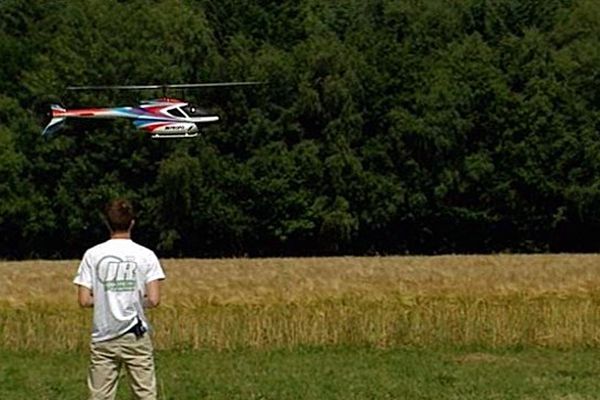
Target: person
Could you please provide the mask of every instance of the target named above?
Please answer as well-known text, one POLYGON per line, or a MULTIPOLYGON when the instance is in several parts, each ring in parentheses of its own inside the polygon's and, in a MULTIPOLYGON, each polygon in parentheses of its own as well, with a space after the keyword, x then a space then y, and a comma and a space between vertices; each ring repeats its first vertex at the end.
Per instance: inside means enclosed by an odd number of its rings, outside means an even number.
POLYGON ((150 326, 144 313, 144 309, 158 306, 160 301, 160 283, 166 276, 154 252, 134 242, 131 238, 131 232, 135 222, 134 212, 130 202, 124 199, 117 199, 110 202, 105 209, 106 221, 110 231, 110 239, 87 250, 80 263, 74 282, 78 288, 78 302, 81 307, 93 307, 93 324, 90 349, 90 363, 87 381, 91 400, 115 398, 121 364, 125 365, 129 378, 129 384, 136 399, 157 399, 157 390, 152 343, 149 334, 150 326))

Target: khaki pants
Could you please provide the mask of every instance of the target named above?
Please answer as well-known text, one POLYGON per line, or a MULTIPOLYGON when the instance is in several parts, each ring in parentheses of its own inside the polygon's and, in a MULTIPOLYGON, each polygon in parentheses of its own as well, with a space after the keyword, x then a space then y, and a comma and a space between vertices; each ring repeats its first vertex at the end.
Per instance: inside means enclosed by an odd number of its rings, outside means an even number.
POLYGON ((154 369, 153 349, 149 334, 145 334, 142 338, 138 339, 132 332, 114 339, 91 344, 91 356, 88 379, 88 385, 90 392, 90 400, 111 400, 115 398, 121 364, 124 364, 128 373, 130 386, 135 399, 153 400, 157 399, 156 381, 154 369))

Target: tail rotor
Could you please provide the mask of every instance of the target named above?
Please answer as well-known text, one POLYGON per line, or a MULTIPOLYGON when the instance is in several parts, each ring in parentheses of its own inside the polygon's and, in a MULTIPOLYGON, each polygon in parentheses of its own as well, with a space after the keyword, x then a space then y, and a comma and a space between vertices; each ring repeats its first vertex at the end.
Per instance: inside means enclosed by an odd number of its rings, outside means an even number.
POLYGON ((53 134, 61 128, 64 123, 66 119, 65 115, 67 110, 60 105, 56 104, 51 104, 49 108, 44 115, 44 122, 45 128, 42 133, 42 136, 46 138, 50 138, 53 134))

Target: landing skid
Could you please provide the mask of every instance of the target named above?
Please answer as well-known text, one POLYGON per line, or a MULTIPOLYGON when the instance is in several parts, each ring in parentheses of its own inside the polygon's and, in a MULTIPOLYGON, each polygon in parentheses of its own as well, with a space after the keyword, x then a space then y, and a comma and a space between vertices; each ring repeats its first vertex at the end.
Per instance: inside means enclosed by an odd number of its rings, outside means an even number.
POLYGON ((153 139, 172 139, 189 138, 193 138, 198 136, 199 134, 197 131, 196 133, 186 134, 155 134, 150 137, 153 139))

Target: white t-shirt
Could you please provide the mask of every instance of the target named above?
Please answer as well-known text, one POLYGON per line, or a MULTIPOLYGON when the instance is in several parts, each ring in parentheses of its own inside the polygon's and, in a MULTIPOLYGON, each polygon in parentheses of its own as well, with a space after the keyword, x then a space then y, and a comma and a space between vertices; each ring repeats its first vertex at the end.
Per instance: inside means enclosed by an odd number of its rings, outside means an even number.
POLYGON ((147 282, 166 278, 163 270, 154 252, 128 239, 111 239, 87 250, 80 264, 77 275, 73 282, 78 285, 84 286, 92 291, 94 303, 92 342, 98 342, 107 340, 120 336, 134 326, 139 318, 144 326, 149 330, 149 324, 144 314, 143 303, 147 282))

